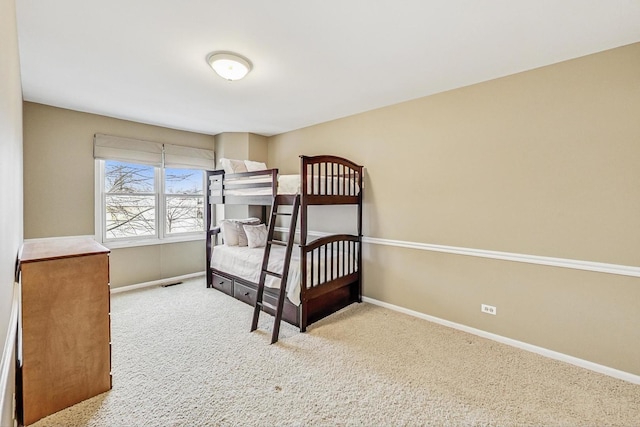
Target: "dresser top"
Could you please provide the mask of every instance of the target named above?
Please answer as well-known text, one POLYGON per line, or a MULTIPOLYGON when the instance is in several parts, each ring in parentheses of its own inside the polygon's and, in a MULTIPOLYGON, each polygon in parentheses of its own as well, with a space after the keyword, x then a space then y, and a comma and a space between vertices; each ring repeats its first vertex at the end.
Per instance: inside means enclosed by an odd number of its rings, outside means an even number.
POLYGON ((62 237, 57 238, 34 240, 29 240, 24 242, 20 256, 20 263, 26 263, 45 260, 84 256, 104 253, 108 253, 111 251, 89 237, 62 237))

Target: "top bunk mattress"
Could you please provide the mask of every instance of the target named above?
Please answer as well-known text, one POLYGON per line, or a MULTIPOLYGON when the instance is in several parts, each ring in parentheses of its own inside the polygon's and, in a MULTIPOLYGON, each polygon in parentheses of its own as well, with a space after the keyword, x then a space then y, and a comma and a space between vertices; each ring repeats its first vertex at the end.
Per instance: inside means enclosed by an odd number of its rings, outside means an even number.
MULTIPOLYGON (((359 194, 360 188, 353 178, 348 178, 337 176, 317 176, 313 177, 309 176, 307 183, 307 194, 330 195, 348 195, 359 194)), ((271 178, 267 177, 247 178, 236 178, 230 177, 226 179, 226 183, 241 184, 248 188, 238 189, 226 189, 224 193, 227 196, 267 196, 272 195, 272 191, 271 187, 261 187, 251 188, 251 185, 269 183, 271 182, 271 178)), ((294 195, 301 192, 301 180, 299 174, 282 174, 277 176, 277 194, 290 195, 294 195)), ((220 189, 211 189, 211 196, 216 197, 220 196, 220 189)))

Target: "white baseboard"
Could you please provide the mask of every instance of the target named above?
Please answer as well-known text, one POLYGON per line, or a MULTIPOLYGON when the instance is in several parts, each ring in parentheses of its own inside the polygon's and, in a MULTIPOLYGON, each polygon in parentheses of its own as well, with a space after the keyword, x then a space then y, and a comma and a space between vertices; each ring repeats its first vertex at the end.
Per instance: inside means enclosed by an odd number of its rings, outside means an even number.
MULTIPOLYGON (((16 338, 19 316, 19 294, 20 296, 19 284, 16 282, 13 287, 13 293, 7 333, 0 361, 0 411, 6 407, 14 408, 14 401, 10 405, 6 405, 6 398, 14 399, 15 393, 8 393, 10 384, 12 385, 15 383, 14 379, 10 378, 13 366, 15 368, 16 354, 16 338)), ((0 421, 5 419, 5 414, 0 414, 0 421)), ((12 420, 15 415, 15 411, 11 416, 12 420)))
POLYGON ((553 359, 564 362, 599 373, 635 384, 640 385, 640 376, 588 361, 547 349, 484 331, 422 313, 367 297, 363 297, 363 301, 369 303, 442 325, 508 345, 517 348, 538 354, 553 359))
POLYGON ((113 294, 130 291, 143 288, 164 285, 174 283, 185 280, 197 277, 204 276, 205 272, 203 271, 184 275, 147 282, 125 286, 113 288, 110 289, 110 293, 113 294))

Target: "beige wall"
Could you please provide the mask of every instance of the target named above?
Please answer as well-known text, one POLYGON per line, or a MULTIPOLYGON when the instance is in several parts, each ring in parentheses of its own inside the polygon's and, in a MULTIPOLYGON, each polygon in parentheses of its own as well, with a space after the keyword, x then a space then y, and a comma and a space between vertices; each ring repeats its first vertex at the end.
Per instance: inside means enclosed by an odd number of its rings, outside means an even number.
POLYGON ((165 244, 159 245, 114 249, 110 255, 111 268, 111 278, 112 287, 141 283, 180 276, 205 271, 205 244, 203 239, 197 241, 165 244))
MULTIPOLYGON (((268 142, 267 137, 250 133, 242 132, 226 132, 214 136, 215 142, 216 159, 225 158, 245 160, 246 159, 256 161, 267 162, 268 158, 267 154, 268 142)), ((218 162, 217 167, 221 168, 218 162)))
MULTIPOLYGON (((297 172, 299 154, 332 154, 344 156, 366 167, 364 236, 386 239, 636 266, 640 266, 640 177, 640 43, 578 59, 341 119, 269 138, 269 164, 286 172, 297 172)), ((369 244, 365 245, 364 293, 368 296, 417 311, 640 375, 640 309, 640 282, 637 278, 369 244), (497 317, 480 313, 481 303, 498 306, 497 317)), ((338 215, 319 227, 331 228, 342 219, 338 215)))
MULTIPOLYGON (((219 163, 219 159, 224 158, 267 162, 267 157, 268 139, 264 136, 243 132, 227 132, 215 135, 215 147, 217 163, 217 168, 221 168, 219 163)), ((260 218, 263 214, 261 208, 253 206, 229 205, 218 205, 216 208, 216 219, 233 218, 239 218, 256 217, 260 218)))
MULTIPOLYGON (((22 165, 23 152, 22 133, 22 98, 15 9, 15 0, 0 0, 0 183, 0 250, 0 354, 5 354, 5 342, 10 328, 16 325, 9 325, 13 296, 13 285, 17 255, 23 239, 23 203, 22 194, 23 190, 22 165)), ((0 391, 0 413, 0 426, 13 425, 12 406, 14 386, 14 371, 11 365, 7 388, 0 391)), ((13 342, 8 345, 13 349, 13 342)))
POLYGON ((264 136, 253 134, 248 134, 248 154, 247 159, 255 161, 266 162, 268 161, 268 138, 264 136))
MULTIPOLYGON (((76 235, 93 235, 95 230, 94 224, 95 184, 94 178, 93 135, 99 133, 209 149, 213 148, 214 140, 212 136, 175 130, 37 104, 24 102, 24 218, 25 238, 35 238, 76 235)), ((198 241, 113 250, 111 258, 111 281, 113 287, 157 280, 177 275, 204 271, 204 240, 198 241)))
POLYGON ((236 132, 227 132, 219 134, 214 137, 215 144, 216 160, 217 161, 216 166, 218 169, 222 168, 219 162, 220 158, 240 159, 244 159, 248 157, 248 133, 236 132))

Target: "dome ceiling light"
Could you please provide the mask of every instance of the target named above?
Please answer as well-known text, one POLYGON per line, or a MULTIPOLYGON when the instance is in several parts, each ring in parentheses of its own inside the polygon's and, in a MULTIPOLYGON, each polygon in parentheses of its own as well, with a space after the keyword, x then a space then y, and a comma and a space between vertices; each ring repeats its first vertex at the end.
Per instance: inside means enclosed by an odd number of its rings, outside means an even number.
POLYGON ((245 77, 251 69, 251 64, 248 60, 230 52, 220 52, 218 53, 212 53, 208 55, 207 60, 208 63, 219 76, 230 81, 239 80, 245 77))

